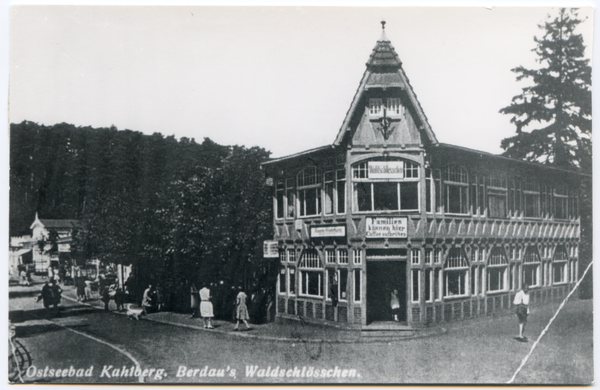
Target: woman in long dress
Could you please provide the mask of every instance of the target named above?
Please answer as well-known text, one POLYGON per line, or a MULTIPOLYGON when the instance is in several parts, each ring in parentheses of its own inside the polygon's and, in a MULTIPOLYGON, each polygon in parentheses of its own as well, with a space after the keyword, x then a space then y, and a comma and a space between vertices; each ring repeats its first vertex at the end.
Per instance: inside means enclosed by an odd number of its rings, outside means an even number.
POLYGON ((247 329, 251 329, 248 323, 249 316, 246 304, 247 295, 242 291, 240 291, 237 296, 236 301, 236 318, 237 320, 235 328, 232 330, 236 331, 239 330, 239 326, 240 320, 243 321, 247 329))
POLYGON ((213 311, 213 306, 210 300, 211 296, 210 295, 210 290, 205 286, 199 291, 200 299, 201 299, 200 310, 204 323, 204 328, 209 329, 214 329, 211 322, 214 316, 213 311))

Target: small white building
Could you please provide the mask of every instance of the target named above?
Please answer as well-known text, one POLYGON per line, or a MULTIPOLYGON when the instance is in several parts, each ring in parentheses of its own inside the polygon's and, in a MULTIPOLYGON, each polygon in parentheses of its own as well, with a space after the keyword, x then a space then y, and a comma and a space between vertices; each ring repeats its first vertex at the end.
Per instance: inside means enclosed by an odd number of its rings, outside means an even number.
POLYGON ((73 230, 80 227, 80 221, 75 219, 40 219, 36 213, 35 219, 30 228, 32 231, 31 239, 33 251, 32 252, 33 262, 36 273, 42 273, 47 272, 49 266, 54 262, 57 267, 61 254, 70 254, 73 230), (48 242, 50 238, 51 232, 56 232, 56 239, 57 251, 51 251, 53 244, 48 242), (41 249, 38 243, 46 240, 46 244, 41 249))

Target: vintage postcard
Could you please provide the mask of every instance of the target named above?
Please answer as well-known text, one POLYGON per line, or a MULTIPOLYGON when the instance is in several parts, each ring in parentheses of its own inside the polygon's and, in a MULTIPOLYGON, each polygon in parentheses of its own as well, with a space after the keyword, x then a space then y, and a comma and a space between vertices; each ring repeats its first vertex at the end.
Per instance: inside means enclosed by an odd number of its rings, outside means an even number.
POLYGON ((9 382, 43 384, 223 384, 572 385, 588 385, 594 382, 592 272, 592 7, 285 7, 14 5, 10 8, 9 128, 9 382))

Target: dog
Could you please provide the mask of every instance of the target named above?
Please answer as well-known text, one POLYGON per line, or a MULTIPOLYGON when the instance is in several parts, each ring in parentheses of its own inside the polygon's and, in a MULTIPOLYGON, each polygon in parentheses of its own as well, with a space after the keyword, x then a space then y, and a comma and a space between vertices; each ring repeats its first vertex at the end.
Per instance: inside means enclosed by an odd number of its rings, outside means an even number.
POLYGON ((128 304, 127 307, 127 315, 131 321, 133 319, 139 320, 139 316, 143 314, 143 308, 139 307, 134 307, 133 308, 134 304, 128 304))

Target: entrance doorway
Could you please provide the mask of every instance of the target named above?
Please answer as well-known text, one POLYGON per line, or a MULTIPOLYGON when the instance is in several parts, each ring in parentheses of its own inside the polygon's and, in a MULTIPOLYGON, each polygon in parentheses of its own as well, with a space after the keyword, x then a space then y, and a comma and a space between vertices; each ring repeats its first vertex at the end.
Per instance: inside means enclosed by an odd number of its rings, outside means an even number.
POLYGON ((398 291, 398 296, 400 304, 399 321, 406 322, 406 261, 396 261, 367 261, 367 323, 371 323, 375 321, 393 321, 391 305, 391 293, 395 287, 398 291))

